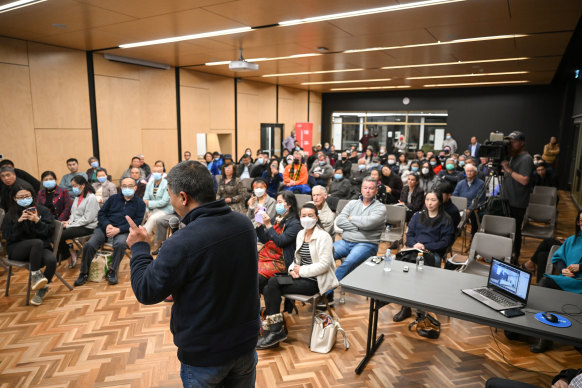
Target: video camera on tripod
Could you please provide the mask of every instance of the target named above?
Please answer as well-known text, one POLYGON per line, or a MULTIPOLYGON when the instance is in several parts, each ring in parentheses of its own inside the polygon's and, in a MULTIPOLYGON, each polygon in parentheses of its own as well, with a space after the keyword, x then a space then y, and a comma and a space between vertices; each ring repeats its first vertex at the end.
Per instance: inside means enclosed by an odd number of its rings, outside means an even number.
POLYGON ((479 150, 479 157, 489 158, 488 166, 499 176, 501 173, 501 162, 505 160, 509 160, 510 150, 510 141, 506 139, 503 133, 499 131, 490 133, 490 138, 482 144, 479 150))

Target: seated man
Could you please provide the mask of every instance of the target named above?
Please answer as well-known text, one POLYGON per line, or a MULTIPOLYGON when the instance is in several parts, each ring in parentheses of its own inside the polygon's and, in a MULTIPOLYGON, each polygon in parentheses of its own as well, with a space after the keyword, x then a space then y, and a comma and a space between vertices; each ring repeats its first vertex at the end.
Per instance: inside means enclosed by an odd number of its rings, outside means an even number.
POLYGON ((312 191, 308 184, 308 173, 307 166, 301 162, 302 156, 300 151, 294 151, 293 156, 293 163, 286 166, 283 175, 284 185, 282 190, 287 190, 304 194, 308 194, 312 191))
POLYGON ((124 171, 121 177, 120 182, 125 178, 130 177, 131 175, 131 171, 133 168, 137 168, 140 172, 140 176, 139 180, 146 182, 146 174, 144 170, 140 167, 141 165, 141 161, 139 157, 138 156, 134 156, 131 161, 131 163, 127 170, 124 171))
POLYGON ((335 215, 330 208, 326 201, 327 197, 327 189, 323 186, 317 185, 312 188, 312 196, 313 202, 318 210, 318 214, 319 220, 323 229, 327 232, 333 237, 334 229, 334 225, 335 215))
POLYGON ((244 154, 241 159, 241 163, 237 166, 237 175, 241 180, 246 178, 250 178, 251 176, 250 174, 253 168, 253 164, 251 162, 251 156, 247 154, 244 154))
POLYGON ((343 175, 343 176, 348 177, 352 174, 351 173, 352 162, 348 160, 348 156, 347 152, 343 151, 341 154, 341 159, 336 162, 334 166, 335 169, 340 168, 342 169, 343 175))
POLYGON ((334 174, 333 180, 330 184, 329 195, 333 197, 339 201, 339 199, 350 199, 352 195, 352 186, 344 171, 343 167, 336 167, 334 174))
MULTIPOLYGON (((159 166, 154 166, 152 172, 153 179, 146 185, 145 195, 143 197, 147 212, 147 221, 144 226, 148 233, 148 235, 152 233, 157 223, 157 220, 168 214, 171 214, 175 211, 170 203, 170 199, 167 187, 167 181, 163 177, 163 167, 159 166)), ((158 247, 159 243, 153 245, 155 251, 158 247)))
MULTIPOLYGON (((27 172, 21 169, 15 168, 14 164, 11 160, 5 159, 0 162, 0 168, 5 167, 9 167, 13 169, 16 177, 29 183, 37 193, 41 187, 40 181, 27 172)), ((0 187, 3 185, 0 183, 0 187)))
POLYGON ((485 191, 483 190, 484 182, 477 177, 477 169, 473 164, 468 164, 465 168, 466 179, 461 180, 457 185, 453 193, 453 196, 466 198, 469 216, 471 223, 471 234, 474 235, 477 231, 477 221, 475 212, 481 203, 485 202, 485 191), (475 205, 473 203, 479 194, 481 194, 475 205))
POLYGON ((260 153, 257 158, 256 161, 251 169, 250 176, 252 178, 262 177, 263 173, 269 169, 269 155, 266 153, 260 153))
POLYGON ((365 159, 362 158, 358 160, 358 166, 359 170, 353 173, 350 179, 350 182, 355 192, 359 192, 363 181, 365 177, 369 176, 370 172, 367 168, 365 159))
POLYGON ((68 168, 71 173, 64 175, 61 179, 59 186, 60 186, 68 190, 71 196, 75 196, 72 190, 71 182, 74 176, 81 175, 87 180, 87 174, 78 170, 78 160, 74 158, 69 158, 66 162, 68 168))
POLYGON ((453 158, 447 158, 445 166, 445 169, 444 169, 438 173, 438 177, 443 180, 445 180, 455 187, 459 181, 463 179, 463 176, 462 172, 456 171, 456 166, 455 168, 456 163, 453 158))
POLYGON ((134 180, 136 185, 135 191, 135 195, 139 197, 139 198, 143 198, 145 193, 146 184, 147 183, 142 180, 141 179, 141 169, 139 168, 133 167, 130 171, 130 178, 134 180))
POLYGON ((312 187, 318 185, 327 186, 329 179, 331 179, 333 174, 333 169, 327 161, 324 152, 317 153, 317 162, 314 162, 309 171, 308 184, 312 187))
POLYGON ((538 186, 557 187, 557 181, 554 173, 548 169, 546 163, 541 163, 536 166, 536 170, 533 176, 533 187, 538 186))
POLYGON ((343 230, 342 239, 334 243, 334 260, 345 258, 343 262, 336 270, 336 277, 340 280, 368 258, 377 253, 381 235, 385 227, 386 208, 385 205, 375 199, 377 192, 377 188, 376 181, 370 177, 365 177, 362 183, 360 199, 350 201, 336 218, 336 225, 343 230))
POLYGON ((128 216, 137 224, 141 224, 145 213, 145 204, 142 199, 135 195, 136 184, 134 179, 130 178, 124 178, 121 183, 122 193, 111 196, 99 211, 98 216, 98 225, 90 239, 83 248, 81 269, 79 276, 73 285, 80 286, 87 282, 90 265, 97 251, 109 238, 113 238, 113 259, 111 267, 106 275, 109 284, 113 285, 118 283, 117 271, 127 246, 126 241, 129 231, 129 225, 125 217, 128 216))
POLYGON ((16 184, 21 185, 28 182, 22 179, 17 177, 15 169, 8 165, 0 167, 0 208, 4 210, 7 213, 14 199, 11 196, 11 188, 16 184))

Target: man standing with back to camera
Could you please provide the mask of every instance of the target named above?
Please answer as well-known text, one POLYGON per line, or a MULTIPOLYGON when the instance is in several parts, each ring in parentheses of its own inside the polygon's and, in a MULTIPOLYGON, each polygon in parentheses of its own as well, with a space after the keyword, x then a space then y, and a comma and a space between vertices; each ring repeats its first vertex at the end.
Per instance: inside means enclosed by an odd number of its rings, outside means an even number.
POLYGON ((231 211, 223 199, 216 201, 212 177, 206 167, 196 161, 185 161, 172 168, 167 177, 171 204, 186 226, 174 233, 163 245, 155 261, 150 254, 147 232, 142 226, 138 227, 128 218, 131 227, 127 242, 133 252, 130 263, 132 288, 138 300, 145 304, 159 303, 172 294, 174 301, 170 326, 181 363, 181 378, 185 387, 255 387, 257 356, 255 348, 260 328, 256 236, 252 223, 245 215, 231 211))
POLYGON ((521 243, 521 227, 529 201, 531 186, 531 180, 534 168, 532 156, 525 151, 525 135, 519 131, 514 131, 504 138, 510 140, 509 152, 510 160, 501 161, 501 165, 505 173, 502 188, 502 199, 508 200, 509 204, 510 216, 516 220, 516 230, 513 250, 514 254, 512 261, 513 264, 517 264, 520 253, 521 243))

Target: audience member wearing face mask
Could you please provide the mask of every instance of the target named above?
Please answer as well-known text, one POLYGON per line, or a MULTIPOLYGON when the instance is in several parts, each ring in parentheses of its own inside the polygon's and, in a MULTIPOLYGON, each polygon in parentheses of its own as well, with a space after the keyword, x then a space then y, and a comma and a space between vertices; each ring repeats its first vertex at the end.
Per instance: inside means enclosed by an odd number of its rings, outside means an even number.
POLYGON ((108 180, 108 174, 106 168, 98 168, 96 176, 97 181, 91 184, 95 190, 95 195, 97 199, 100 206, 101 206, 108 200, 111 195, 117 194, 117 188, 112 182, 108 180))
POLYGON ((56 174, 51 171, 46 171, 41 174, 42 188, 37 195, 37 203, 43 205, 49 209, 55 218, 60 221, 65 221, 70 217, 71 203, 71 197, 68 190, 57 185, 57 181, 56 174))

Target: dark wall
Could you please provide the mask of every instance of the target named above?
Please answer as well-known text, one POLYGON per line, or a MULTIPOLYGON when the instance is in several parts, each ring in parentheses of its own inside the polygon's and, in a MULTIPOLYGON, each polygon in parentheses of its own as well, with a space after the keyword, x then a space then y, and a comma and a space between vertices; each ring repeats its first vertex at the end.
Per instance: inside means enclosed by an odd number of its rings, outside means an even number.
POLYGON ((480 142, 487 138, 490 132, 498 130, 507 134, 514 130, 520 130, 526 134, 526 148, 531 154, 542 153, 544 144, 548 143, 550 136, 560 134, 561 92, 550 86, 520 86, 518 87, 504 87, 448 89, 388 92, 348 93, 330 93, 322 95, 322 140, 327 141, 331 140, 331 116, 333 111, 364 111, 397 110, 403 111, 442 110, 448 111, 448 129, 456 140, 461 150, 468 145, 471 136, 476 136, 480 142), (411 100, 407 106, 402 103, 404 96, 411 100))
POLYGON ((576 87, 574 104, 573 109, 573 115, 574 117, 582 115, 582 79, 578 79, 576 83, 576 87))

